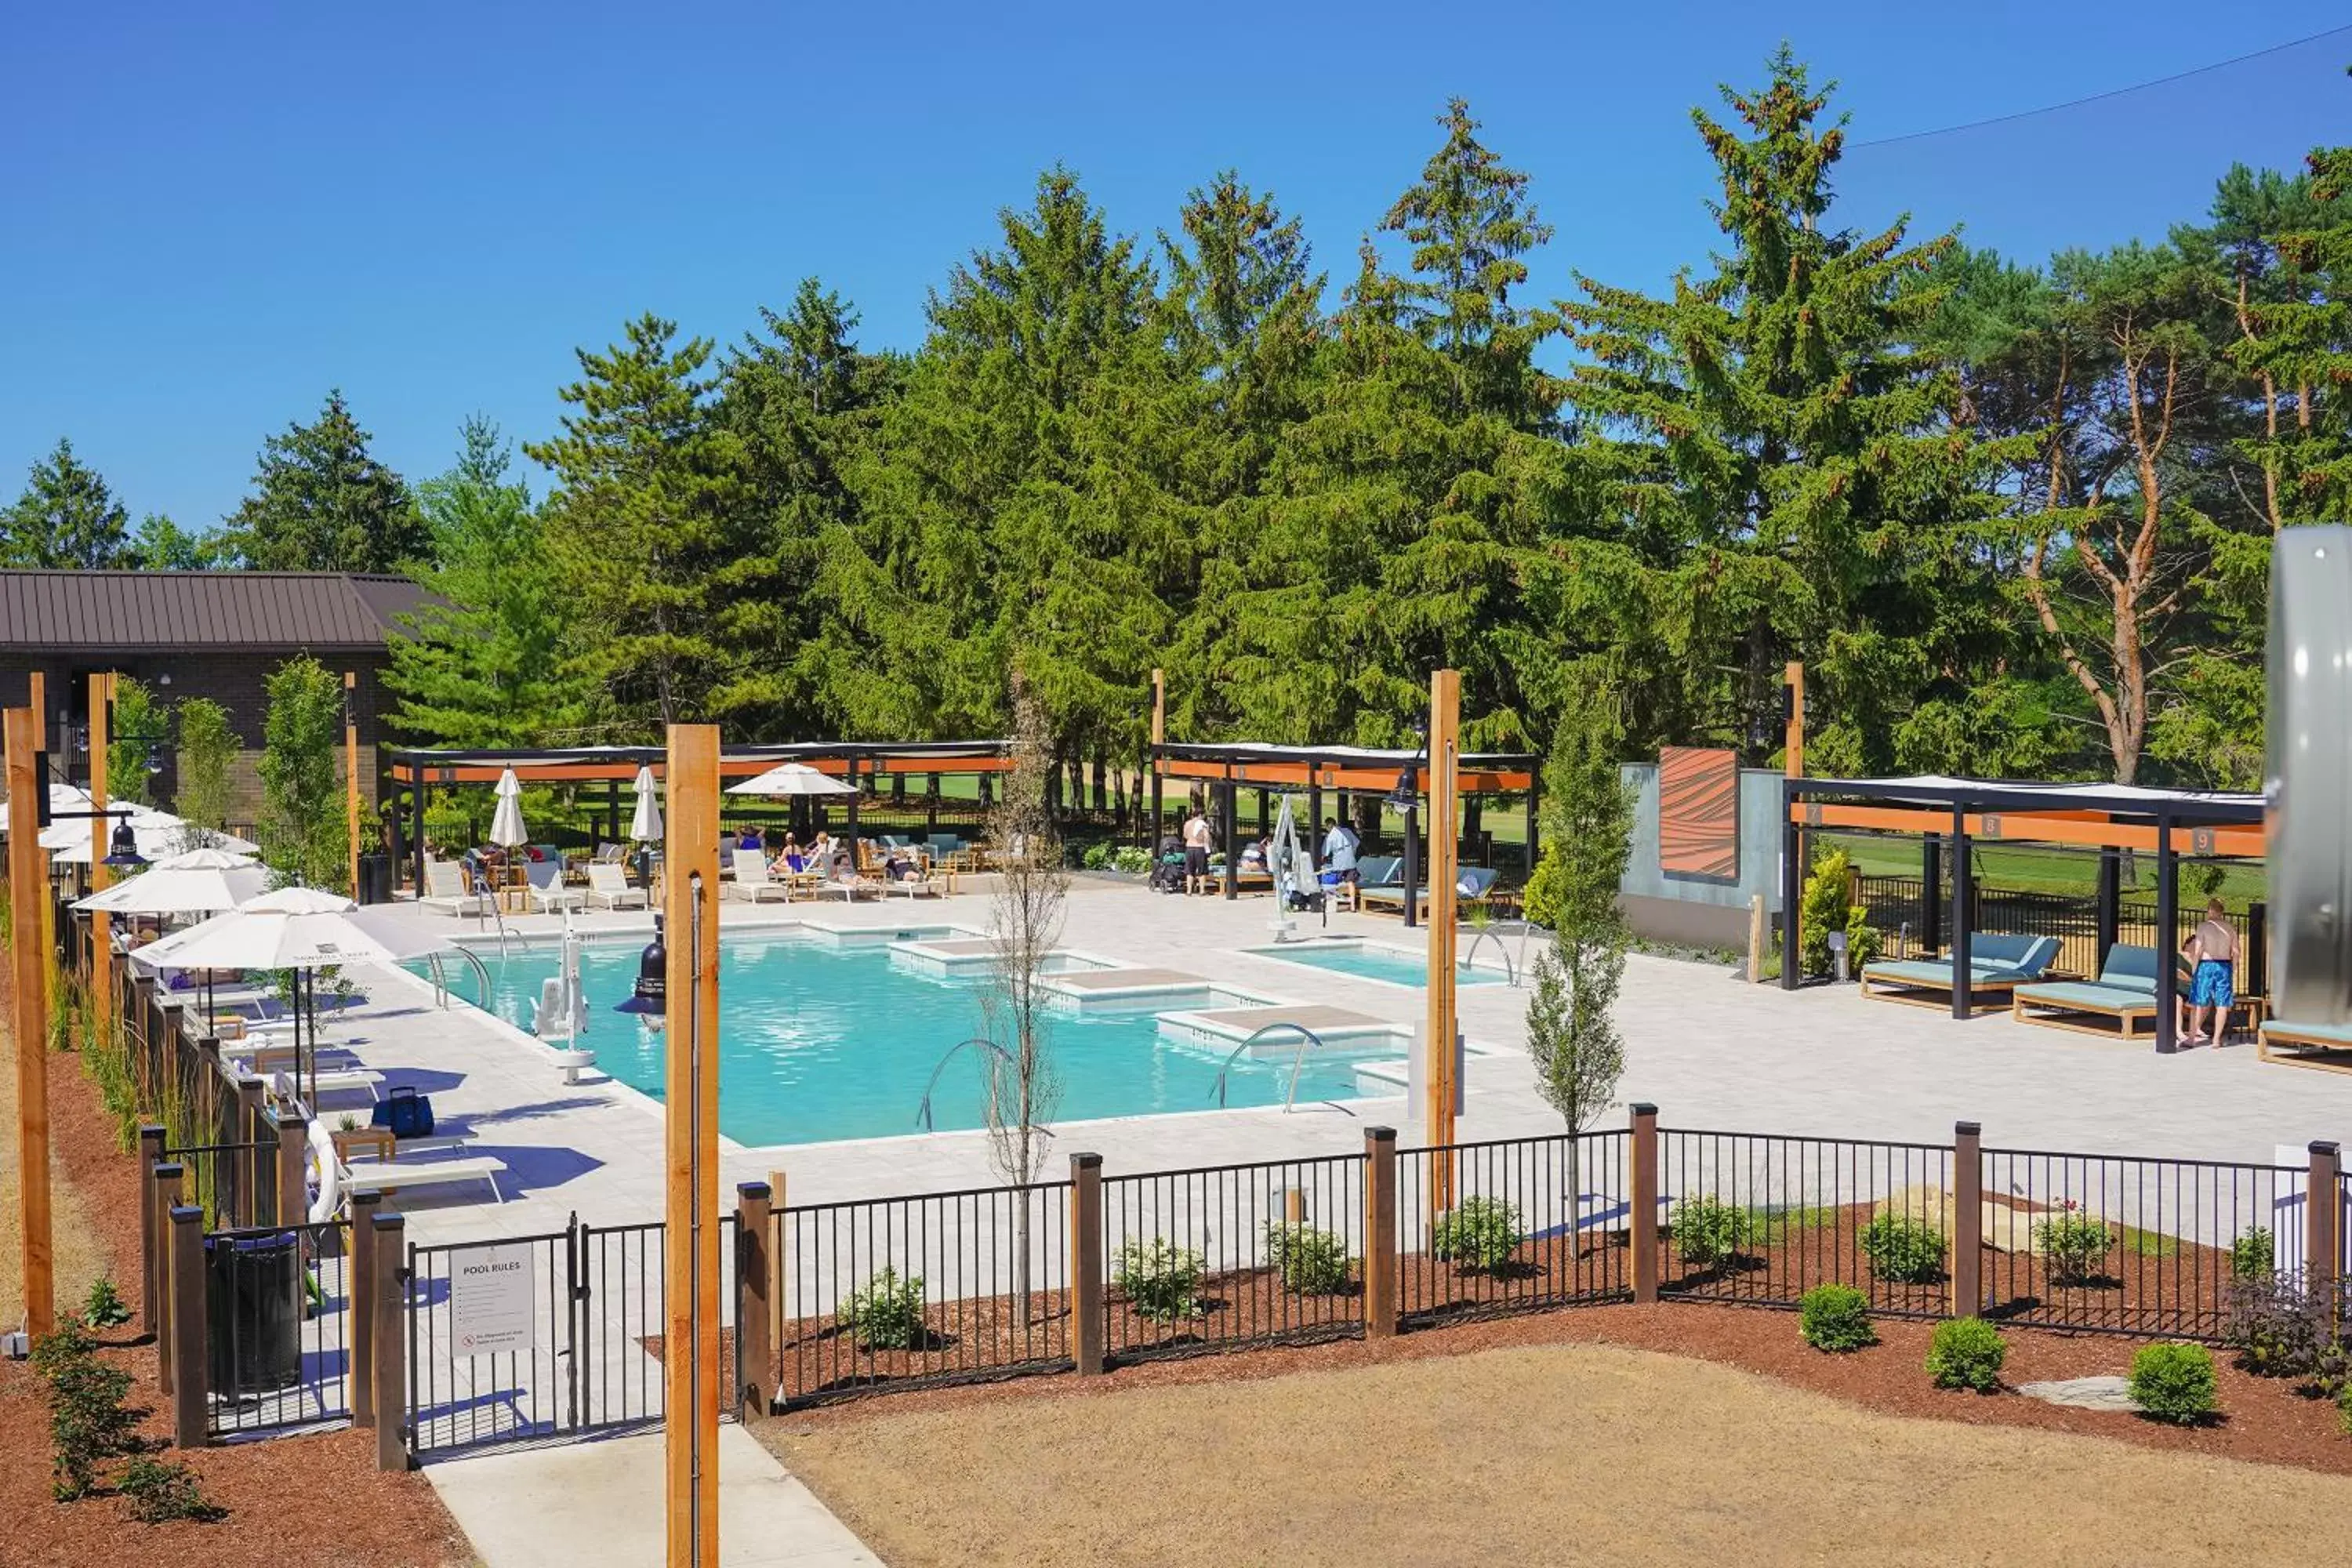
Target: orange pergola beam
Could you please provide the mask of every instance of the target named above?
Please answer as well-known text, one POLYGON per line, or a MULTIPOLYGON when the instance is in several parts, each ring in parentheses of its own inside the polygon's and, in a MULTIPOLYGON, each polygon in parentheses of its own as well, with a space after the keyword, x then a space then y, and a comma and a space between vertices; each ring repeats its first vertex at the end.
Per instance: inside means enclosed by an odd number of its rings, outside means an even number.
MULTIPOLYGON (((1289 763, 1259 762, 1229 763, 1192 759, 1161 759, 1156 765, 1163 776, 1265 785, 1312 786, 1386 793, 1393 788, 1402 769, 1387 767, 1349 767, 1289 763)), ((1504 794, 1523 792, 1533 787, 1533 773, 1522 770, 1480 770, 1465 768, 1456 770, 1457 790, 1464 794, 1504 794)), ((1417 787, 1426 795, 1430 781, 1430 769, 1416 769, 1417 787)))
MULTIPOLYGON (((1991 841, 2021 841, 2154 851, 2158 847, 2158 830, 2152 826, 2116 823, 2093 811, 1971 813, 1962 819, 1967 834, 1991 841)), ((1912 834, 1949 833, 1953 820, 1948 812, 1916 808, 1842 805, 1799 802, 1790 806, 1790 820, 1803 826, 1878 829, 1912 834)), ((2259 858, 2265 853, 2263 829, 2255 826, 2171 829, 2171 845, 2175 853, 2259 858)))

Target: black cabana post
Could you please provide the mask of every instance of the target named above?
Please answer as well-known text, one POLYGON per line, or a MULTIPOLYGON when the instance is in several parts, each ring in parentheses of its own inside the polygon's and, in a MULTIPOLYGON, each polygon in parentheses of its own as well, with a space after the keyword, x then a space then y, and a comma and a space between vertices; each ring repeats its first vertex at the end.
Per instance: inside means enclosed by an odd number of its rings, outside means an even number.
POLYGON ((2104 969, 2108 954, 2119 939, 2121 851, 2114 846, 2101 847, 2097 877, 2095 921, 2095 951, 2089 969, 2094 977, 2104 969))
POLYGON ((1220 806, 1222 821, 1221 837, 1224 855, 1223 896, 1227 900, 1236 900, 1238 895, 1237 873, 1239 858, 1235 842, 1237 832, 1237 784, 1229 776, 1223 781, 1220 806))
POLYGON ((1922 910, 1921 941, 1924 952, 1931 958, 1942 946, 1941 933, 1943 889, 1942 840, 1939 835, 1927 834, 1922 837, 1922 910))
POLYGON ((1403 921, 1407 928, 1418 926, 1417 910, 1420 869, 1417 804, 1407 804, 1401 810, 1403 838, 1402 854, 1403 921))
POLYGON ((1970 1016, 1972 1005, 1970 977, 1972 920, 1975 902, 1972 858, 1965 801, 1955 801, 1952 812, 1952 899, 1950 948, 1953 973, 1952 1006, 1954 1018, 1966 1019, 1970 1016))
POLYGON ((2155 1022, 2155 1047, 2157 1054, 2174 1054, 2178 1049, 2178 1007, 2179 989, 2176 952, 2178 942, 2178 868, 2172 842, 2171 816, 2160 806, 2156 813, 2157 840, 2157 1016, 2155 1022))
POLYGON ((425 802, 426 791, 425 764, 420 761, 412 765, 411 802, 412 805, 412 840, 414 861, 414 886, 416 896, 422 898, 425 893, 426 839, 425 835, 425 802))

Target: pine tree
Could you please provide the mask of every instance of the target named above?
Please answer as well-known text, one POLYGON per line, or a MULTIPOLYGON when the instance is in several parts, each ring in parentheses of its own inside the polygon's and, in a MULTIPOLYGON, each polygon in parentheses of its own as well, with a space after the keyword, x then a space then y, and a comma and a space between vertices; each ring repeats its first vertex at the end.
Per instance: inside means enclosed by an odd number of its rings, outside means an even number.
POLYGON ((698 338, 677 343, 676 323, 647 314, 626 324, 625 342, 602 352, 576 351, 583 376, 560 394, 577 411, 563 417, 564 435, 524 449, 556 474, 559 487, 549 501, 546 523, 572 624, 583 632, 572 652, 572 668, 602 686, 628 731, 646 737, 666 723, 703 720, 735 657, 721 629, 729 596, 747 587, 736 576, 747 561, 734 510, 740 456, 735 437, 714 424, 709 405, 710 342, 698 338))
POLYGON ((2283 522, 2352 521, 2352 145, 2315 150, 2308 157, 2309 224, 2279 237, 2279 256, 2300 286, 2259 313, 2263 341, 2244 358, 2252 368, 2294 389, 2293 426, 2277 437, 2273 464, 2284 492, 2278 515, 2283 522))
POLYGON ((340 390, 332 390, 314 423, 290 425, 284 434, 266 438, 254 481, 255 490, 226 522, 224 550, 251 570, 388 574, 411 570, 428 552, 430 541, 404 479, 372 456, 369 433, 358 426, 340 390))
POLYGON ((16 567, 92 570, 130 564, 125 510, 101 475, 77 460, 68 439, 61 438, 49 456, 31 468, 24 493, 0 518, 5 535, 0 537, 0 563, 16 567))

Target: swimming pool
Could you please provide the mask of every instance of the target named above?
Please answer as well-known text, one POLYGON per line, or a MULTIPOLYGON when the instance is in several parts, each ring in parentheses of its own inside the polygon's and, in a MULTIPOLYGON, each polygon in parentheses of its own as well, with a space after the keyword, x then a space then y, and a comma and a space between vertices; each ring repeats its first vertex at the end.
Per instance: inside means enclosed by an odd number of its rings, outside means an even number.
MULTIPOLYGON (((927 1081, 952 1047, 984 1031, 984 980, 925 974, 895 961, 884 940, 840 941, 807 928, 773 933, 726 932, 719 941, 719 1129, 737 1142, 760 1146, 914 1133, 927 1081)), ((1055 1011, 1047 1020, 1049 1057, 1062 1090, 1052 1121, 1214 1109, 1216 1079, 1233 1047, 1165 1036, 1158 1016, 1216 1003, 1207 991, 1152 999, 1149 1010, 1055 1011)), ((581 968, 590 1022, 582 1044, 595 1051, 599 1069, 657 1100, 663 1096, 663 1037, 614 1009, 635 983, 643 940, 587 943, 581 968)), ((551 943, 504 956, 478 950, 491 978, 491 1012, 528 1031, 542 981, 556 974, 560 956, 551 943)), ((942 1131, 983 1126, 982 1051, 975 1047, 950 1061, 932 1092, 933 1126, 942 1131)), ((1226 1070, 1225 1104, 1235 1107, 1281 1105, 1290 1089, 1291 1059, 1245 1053, 1226 1070)), ((1328 1058, 1300 1069, 1298 1101, 1351 1098, 1360 1093, 1350 1060, 1328 1058)), ((472 1000, 479 982, 446 965, 456 994, 472 1000)), ((407 967, 429 975, 428 963, 407 967)))
MULTIPOLYGON (((1425 958, 1411 950, 1343 937, 1323 938, 1246 950, 1255 954, 1311 968, 1416 987, 1426 985, 1425 958)), ((1502 983, 1504 975, 1485 969, 1456 967, 1456 986, 1479 985, 1502 983)))

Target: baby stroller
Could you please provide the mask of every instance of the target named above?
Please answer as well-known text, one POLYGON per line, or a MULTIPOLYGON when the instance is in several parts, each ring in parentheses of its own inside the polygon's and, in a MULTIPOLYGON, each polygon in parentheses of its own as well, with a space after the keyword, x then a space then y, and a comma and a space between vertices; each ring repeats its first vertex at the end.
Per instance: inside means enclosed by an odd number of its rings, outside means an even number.
POLYGON ((1157 891, 1181 894, 1186 890, 1186 855, 1181 837, 1170 834, 1160 840, 1149 886, 1157 891))

